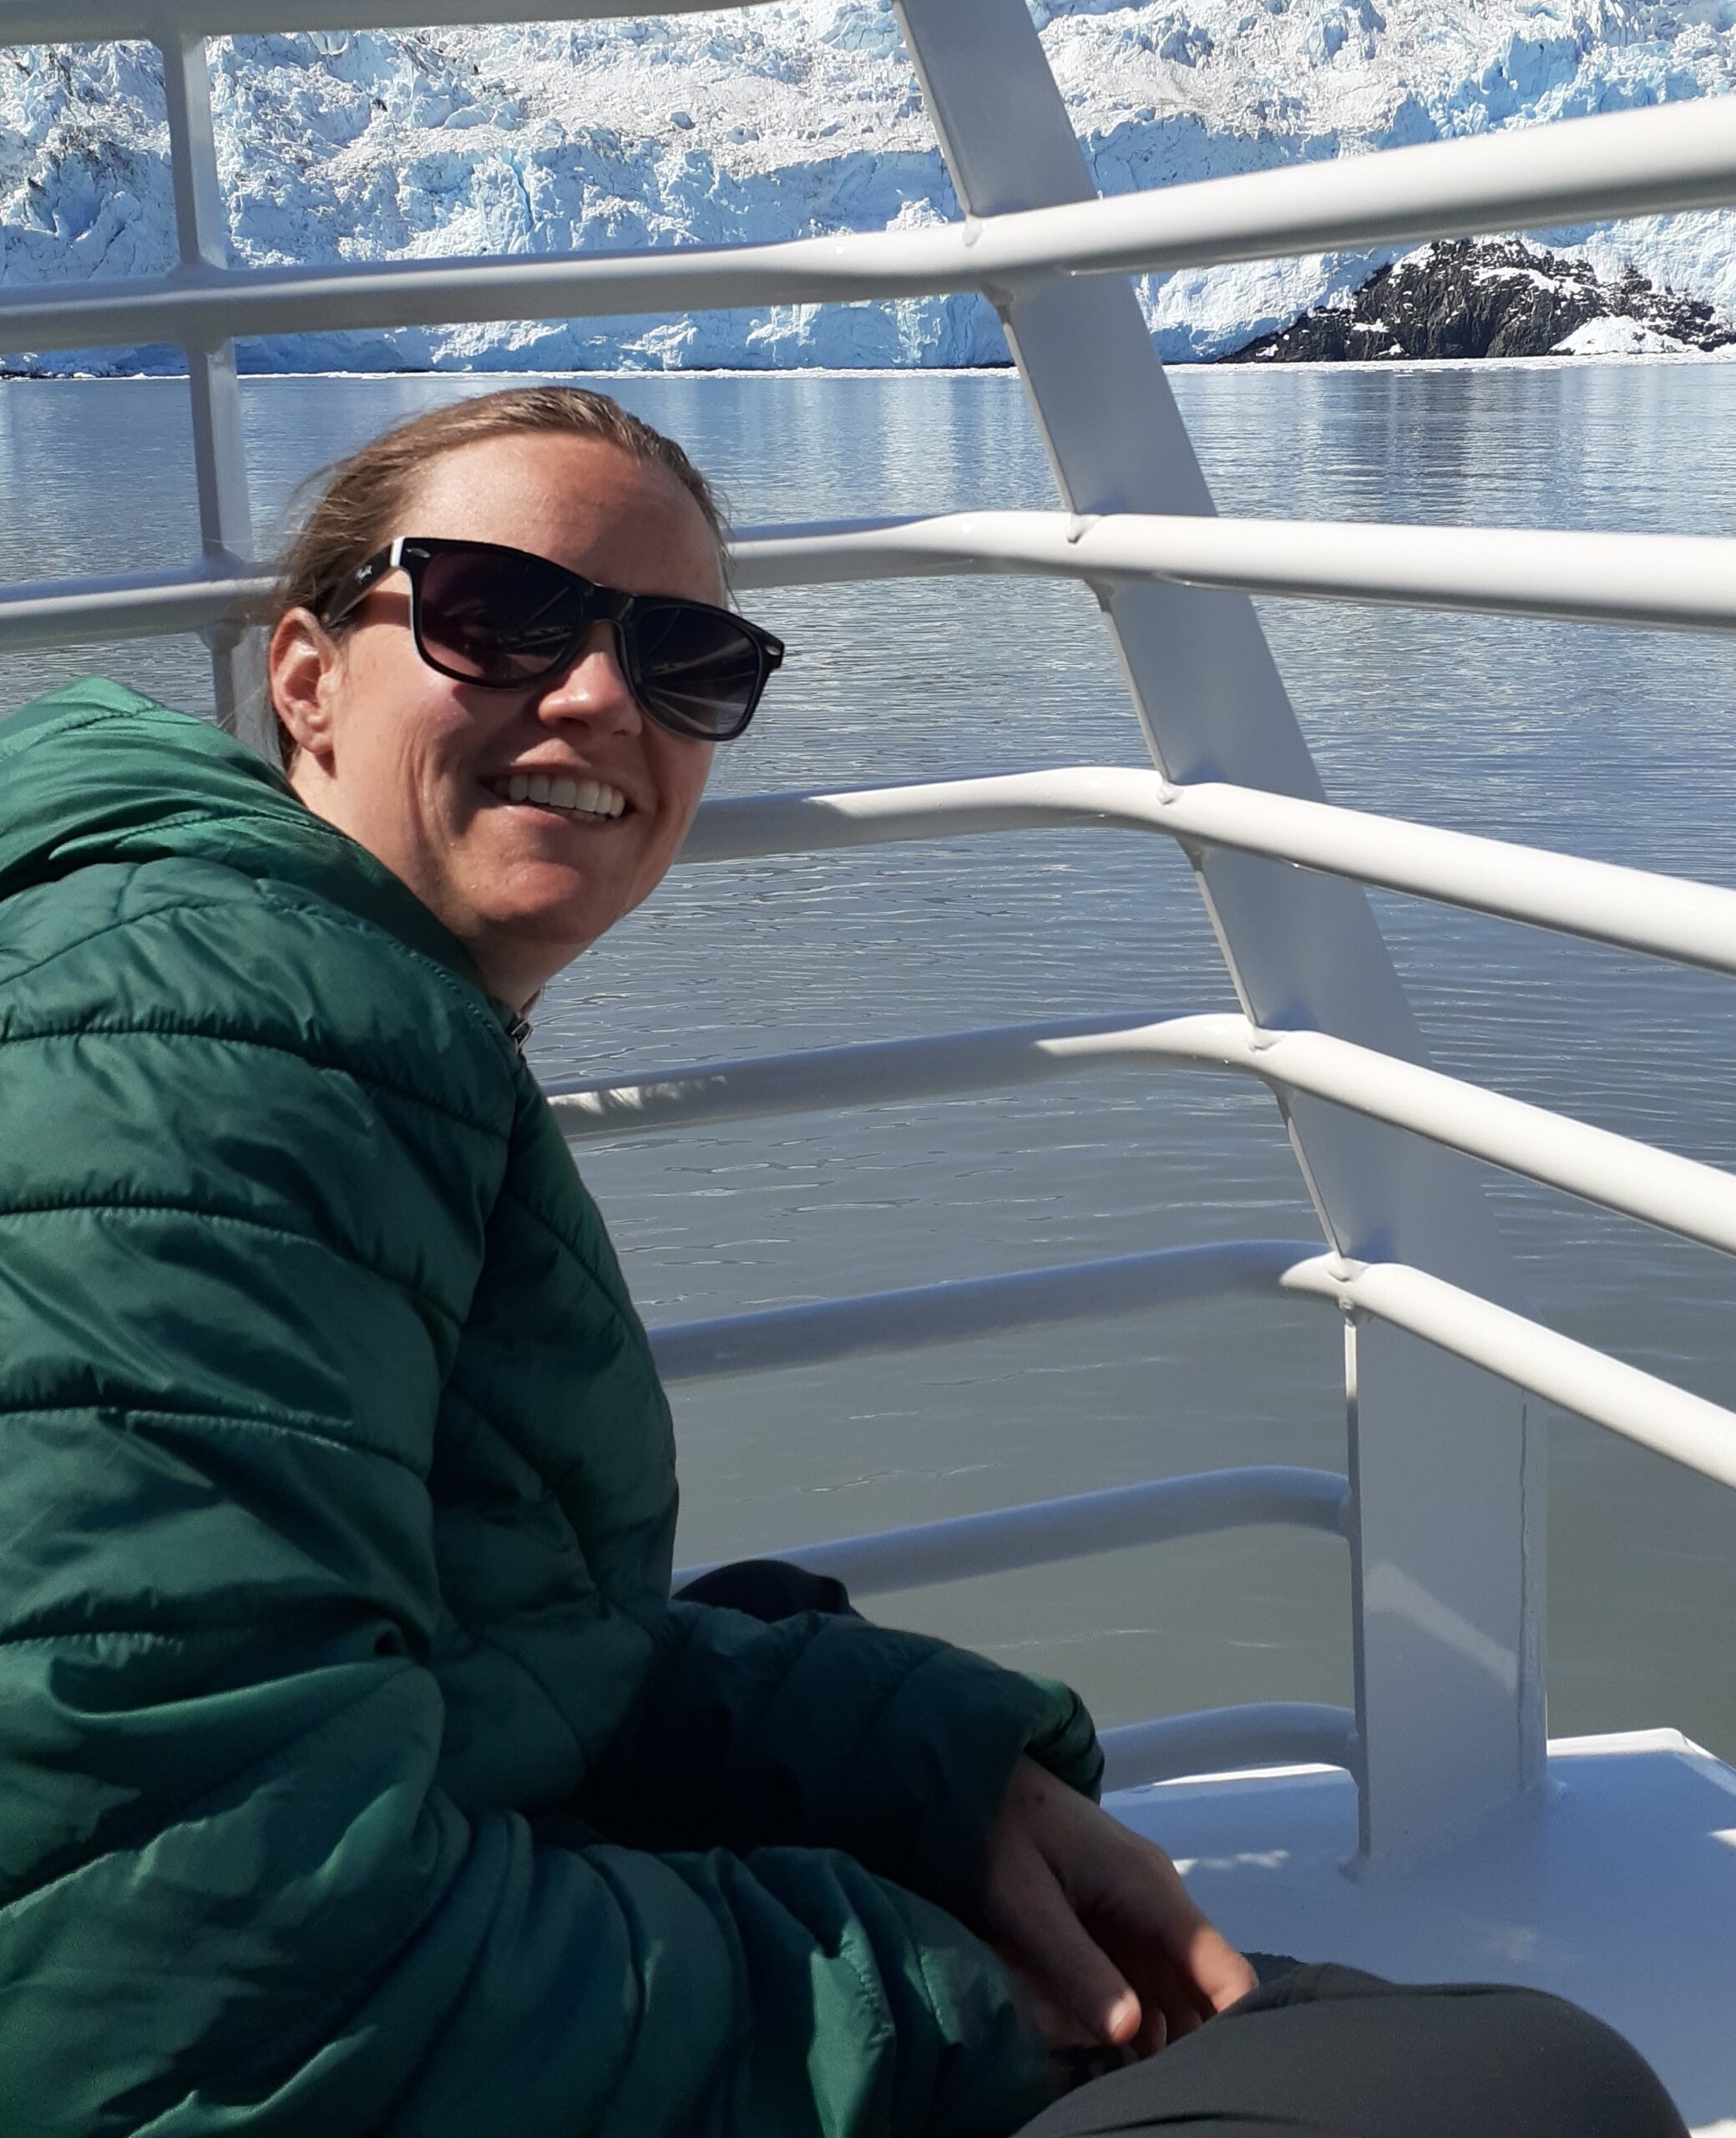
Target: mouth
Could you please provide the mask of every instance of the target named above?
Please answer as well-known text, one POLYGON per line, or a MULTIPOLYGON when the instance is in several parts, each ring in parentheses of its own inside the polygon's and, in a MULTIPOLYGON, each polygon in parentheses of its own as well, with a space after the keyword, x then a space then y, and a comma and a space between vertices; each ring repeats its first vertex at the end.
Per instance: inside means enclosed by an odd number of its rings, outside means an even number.
POLYGON ((512 806, 529 807, 549 812, 569 821, 601 823, 620 818, 631 808, 623 792, 605 783, 562 774, 516 773, 483 781, 485 789, 498 800, 512 806))

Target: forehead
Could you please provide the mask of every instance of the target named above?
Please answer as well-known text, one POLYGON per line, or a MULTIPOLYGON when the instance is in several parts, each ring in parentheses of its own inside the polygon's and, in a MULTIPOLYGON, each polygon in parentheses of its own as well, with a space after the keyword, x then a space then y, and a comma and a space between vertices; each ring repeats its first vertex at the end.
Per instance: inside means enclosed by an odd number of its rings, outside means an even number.
POLYGON ((718 545, 696 500, 672 474, 605 440, 542 432, 509 434, 473 442, 432 460, 414 488, 402 533, 506 544, 545 555, 588 578, 630 592, 666 594, 718 603, 725 586, 718 545))

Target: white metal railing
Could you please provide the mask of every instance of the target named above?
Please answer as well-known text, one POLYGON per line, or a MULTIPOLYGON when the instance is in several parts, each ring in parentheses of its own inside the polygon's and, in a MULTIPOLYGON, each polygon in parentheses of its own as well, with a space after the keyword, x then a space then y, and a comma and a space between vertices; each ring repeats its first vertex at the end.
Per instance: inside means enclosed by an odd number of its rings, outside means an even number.
POLYGON ((1171 1064, 1232 1071, 1261 1080, 1292 1104, 1298 1094, 1309 1095, 1728 1254, 1736 1254, 1736 1176, 1323 1031, 1261 1029, 1238 1014, 1209 1012, 1148 1021, 1134 1017, 1070 1020, 662 1070, 645 1079, 564 1080, 549 1087, 551 1104, 569 1139, 815 1109, 825 1110, 1055 1079, 1086 1070, 1171 1064))
MULTIPOLYGON (((1736 100, 1692 104, 1098 200, 1022 0, 895 0, 963 211, 952 225, 719 250, 245 271, 229 265, 202 38, 216 31, 354 27, 352 0, 5 0, 0 40, 142 36, 163 50, 180 261, 173 275, 0 301, 0 345, 41 348, 170 339, 189 352, 203 560, 185 571, 18 587, 0 594, 0 646, 196 628, 212 646, 220 715, 263 742, 264 716, 242 627, 266 585, 251 542, 232 337, 237 334, 979 290, 998 307, 1068 510, 767 531, 742 546, 743 584, 924 571, 1030 570, 1086 578, 1101 600, 1161 775, 1076 770, 936 790, 726 803, 703 818, 687 858, 1081 820, 1162 830, 1181 841, 1207 899, 1247 1016, 1054 1025, 599 1083, 554 1095, 569 1133, 956 1088, 1112 1062, 1187 1061, 1253 1075, 1278 1095, 1331 1244, 1324 1254, 1266 1242, 1101 1263, 1030 1275, 752 1315, 657 1335, 666 1362, 696 1375, 880 1346, 896 1325, 920 1340, 1262 1284, 1330 1300, 1347 1315, 1354 1489, 1347 1518, 1339 1481, 1261 1500, 1256 1483, 1184 1480, 825 1548, 927 1568, 1058 1548, 1202 1512, 1344 1524, 1358 1571, 1357 1713, 1278 1703, 1108 1733, 1116 1780, 1274 1756, 1337 1759, 1358 1775, 1364 1857, 1395 1861, 1536 1784, 1541 1773, 1541 1443, 1515 1392, 1529 1389, 1731 1482, 1736 1417, 1543 1328, 1492 1297, 1516 1284, 1460 1152, 1736 1250, 1736 1181, 1430 1071, 1359 881, 1730 971, 1735 894, 1329 808, 1247 600, 1248 591, 1723 630, 1736 623, 1730 545, 1679 539, 1218 522, 1123 273, 1716 205, 1736 198, 1736 100), (1373 1607, 1369 1568, 1428 1602, 1426 1611, 1373 1607)), ((469 22, 615 14, 610 0, 466 0, 469 22)), ((410 25, 427 0, 372 0, 374 25, 410 25)))
POLYGON ((154 571, 18 584, 0 589, 0 651, 13 653, 81 641, 214 631, 220 627, 243 627, 257 620, 273 582, 269 574, 237 560, 154 571))
POLYGON ((1250 1767, 1318 1765, 1344 1766, 1364 1785, 1365 1766, 1354 1714, 1348 1709, 1309 1703, 1269 1702, 1217 1709, 1105 1730, 1101 1735, 1105 1757, 1104 1788, 1111 1791, 1174 1776, 1226 1771, 1250 1767))
MULTIPOLYGON (((876 1535, 792 1548, 782 1554, 812 1572, 838 1578, 857 1596, 866 1596, 1100 1554, 1149 1543, 1263 1524, 1308 1528, 1344 1538, 1349 1505, 1349 1480, 1334 1473, 1287 1466, 1247 1466, 1119 1487, 923 1524, 876 1535)), ((683 1568, 674 1578, 678 1585, 716 1570, 714 1563, 683 1568)))
MULTIPOLYGON (((233 342, 220 334, 186 338, 193 452, 203 565, 220 572, 235 569, 254 549, 244 429, 233 342)), ((207 56, 202 39, 164 30, 158 39, 163 65, 180 276, 191 280, 227 271, 229 225, 217 165, 207 56)), ((251 724, 255 741, 265 742, 260 648, 227 618, 206 626, 203 634, 210 653, 218 714, 226 726, 241 731, 251 724)))
POLYGON ((1019 285, 1052 275, 1159 271, 1303 252, 1354 250, 1413 238, 1524 228, 1716 205, 1736 195, 1736 99, 1714 99, 1415 147, 903 231, 846 234, 749 246, 239 271, 204 258, 175 276, 77 286, 76 291, 0 304, 0 342, 8 347, 41 348, 155 342, 205 347, 230 337, 548 317, 566 317, 881 299, 969 290, 1005 301, 1019 285))
POLYGON ((1298 1266, 1283 1279, 1284 1289, 1334 1300, 1348 1311, 1369 1315, 1415 1335, 1545 1400, 1727 1486, 1736 1486, 1736 1413, 1423 1271, 1399 1264, 1345 1263, 1329 1256, 1298 1266))
MULTIPOLYGON (((1003 573, 1072 578, 1106 585, 1151 580, 1283 597, 1392 605, 1694 631, 1736 631, 1736 540, 1727 538, 1119 514, 1089 518, 1051 511, 973 511, 924 518, 744 529, 733 545, 733 576, 738 587, 757 588, 893 577, 1003 573)), ((142 635, 256 621, 272 580, 258 565, 218 562, 177 570, 0 588, 0 649, 17 651, 81 636, 142 635)))
MULTIPOLYGON (((1290 1098, 1306 1091, 1609 1208, 1736 1254, 1736 1179, 1719 1170, 1317 1032, 1261 1033, 1236 1016, 1209 1014, 1160 1021, 1089 1019, 845 1047, 549 1087, 551 1105, 569 1140, 808 1110, 885 1104, 1103 1070, 1169 1063, 1240 1071, 1290 1098)), ((1299 1256, 1279 1270, 1284 1243, 1245 1243, 838 1302, 774 1310, 659 1332, 666 1355, 689 1377, 817 1360, 907 1343, 946 1341, 1030 1321, 1076 1319, 1275 1284, 1375 1318, 1722 1482, 1736 1485, 1736 1414, 1418 1269, 1335 1254, 1299 1256)))
POLYGON ((1176 783, 1149 771, 1081 765, 1040 772, 877 788, 739 798, 704 805, 677 859, 689 864, 1022 829, 1071 827, 1160 832, 1182 843, 1238 851, 1669 960, 1736 975, 1736 890, 1226 783, 1176 783))
POLYGON ((1294 1267, 1318 1251, 1318 1243, 1236 1241, 1154 1251, 734 1315, 657 1329, 651 1335, 660 1372, 666 1381, 709 1379, 1010 1333, 1067 1321, 1118 1316, 1206 1298, 1269 1294, 1294 1267))
POLYGON ((747 529, 734 547, 733 578, 743 588, 958 573, 1016 573, 1106 582, 1155 580, 1275 596, 1383 604, 1698 631, 1736 630, 1736 540, 1724 538, 1520 529, 1119 514, 1088 518, 1055 512, 989 510, 901 519, 747 529))
MULTIPOLYGON (((876 1352, 901 1351, 1071 1321, 1112 1317, 1190 1301, 1279 1291, 1330 1301, 1346 1312, 1373 1316, 1713 1480, 1736 1487, 1736 1413, 1472 1293, 1403 1264, 1361 1262, 1288 1242, 1241 1242, 1175 1249, 667 1325, 650 1332, 660 1373, 671 1382, 760 1373, 876 1352)), ((792 1548, 785 1554, 818 1570, 838 1571, 826 1556, 845 1545, 792 1548)), ((883 1538, 849 1539, 848 1549, 872 1555, 883 1538)), ((959 1564, 954 1578, 981 1569, 959 1564)))

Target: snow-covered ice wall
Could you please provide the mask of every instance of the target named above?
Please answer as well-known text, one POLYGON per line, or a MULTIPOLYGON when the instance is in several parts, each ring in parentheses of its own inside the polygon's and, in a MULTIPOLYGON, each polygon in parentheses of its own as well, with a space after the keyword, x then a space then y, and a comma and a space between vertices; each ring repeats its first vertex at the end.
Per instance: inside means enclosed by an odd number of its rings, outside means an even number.
MULTIPOLYGON (((214 94, 235 258, 252 264, 736 242, 948 219, 956 206, 887 0, 783 0, 717 15, 512 28, 243 38, 213 45, 214 94)), ((1736 89, 1736 0, 1029 0, 1100 187, 1115 191, 1736 89)), ((118 46, 0 52, 0 282, 22 286, 162 271, 173 262, 174 229, 160 80, 149 47, 118 46)), ((282 337, 242 345, 249 369, 982 365, 1006 360, 996 320, 979 299, 955 297, 876 306, 777 307, 699 316, 282 337)), ((1146 277, 1141 296, 1166 358, 1209 359, 1365 281, 1384 252, 1146 277)), ((1553 237, 1607 273, 1632 261, 1655 281, 1704 297, 1736 321, 1736 216, 1700 213, 1553 237)), ((175 352, 134 349, 8 360, 40 371, 175 369, 175 352)))

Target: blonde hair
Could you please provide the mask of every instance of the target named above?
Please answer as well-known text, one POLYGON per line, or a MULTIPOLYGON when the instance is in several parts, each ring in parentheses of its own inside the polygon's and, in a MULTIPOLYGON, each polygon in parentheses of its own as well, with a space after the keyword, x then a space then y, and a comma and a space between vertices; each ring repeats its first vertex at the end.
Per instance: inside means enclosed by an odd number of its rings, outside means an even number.
MULTIPOLYGON (((692 497, 723 553, 728 542, 726 518, 711 487, 681 446, 601 393, 573 386, 541 385, 512 388, 448 404, 397 425, 322 472, 322 486, 296 527, 281 561, 264 620, 269 633, 288 612, 301 607, 317 616, 342 581, 396 534, 409 531, 400 524, 418 482, 433 459, 481 440, 525 433, 554 433, 605 442, 671 474, 692 497)), ((277 722, 279 752, 286 769, 293 758, 295 744, 280 719, 277 722)), ((347 627, 330 626, 335 637, 347 627)))

